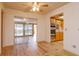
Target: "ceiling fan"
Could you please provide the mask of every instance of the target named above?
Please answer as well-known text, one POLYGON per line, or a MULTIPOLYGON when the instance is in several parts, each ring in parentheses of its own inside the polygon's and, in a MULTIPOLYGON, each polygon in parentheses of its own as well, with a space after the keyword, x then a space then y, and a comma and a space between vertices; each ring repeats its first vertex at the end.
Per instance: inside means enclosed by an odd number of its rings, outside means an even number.
POLYGON ((43 11, 39 8, 42 7, 48 7, 48 4, 46 3, 37 2, 33 2, 31 11, 38 11, 36 12, 41 11, 43 11))

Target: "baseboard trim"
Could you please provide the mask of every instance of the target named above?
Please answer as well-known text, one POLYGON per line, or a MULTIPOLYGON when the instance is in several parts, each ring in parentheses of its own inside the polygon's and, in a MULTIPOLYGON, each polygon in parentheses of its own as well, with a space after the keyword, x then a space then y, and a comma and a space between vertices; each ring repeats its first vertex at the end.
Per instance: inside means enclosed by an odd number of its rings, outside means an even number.
POLYGON ((78 55, 74 53, 64 49, 64 51, 71 53, 75 56, 79 56, 79 55, 78 55))

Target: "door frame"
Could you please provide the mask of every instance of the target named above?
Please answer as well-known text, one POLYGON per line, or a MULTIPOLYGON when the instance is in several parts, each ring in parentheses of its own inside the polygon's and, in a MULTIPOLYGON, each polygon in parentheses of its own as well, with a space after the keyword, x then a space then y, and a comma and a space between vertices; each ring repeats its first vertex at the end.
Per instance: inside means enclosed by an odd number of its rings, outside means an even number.
MULTIPOLYGON (((62 12, 63 13, 59 13, 55 15, 50 17, 50 24, 51 26, 51 19, 52 19, 56 18, 56 16, 64 16, 64 13, 62 12)), ((64 39, 64 31, 63 33, 63 39, 61 40, 57 40, 58 41, 63 41, 64 39)), ((63 31, 64 29, 64 20, 60 20, 61 21, 63 21, 63 31)), ((51 41, 51 36, 50 37, 50 43, 51 41)), ((56 23, 56 20, 59 20, 59 19, 56 19, 55 21, 56 23)), ((56 39, 56 35, 55 34, 55 39, 56 39)), ((55 42, 57 41, 53 41, 51 42, 55 42)), ((60 38, 60 33, 59 36, 60 38)), ((51 30, 50 33, 51 34, 51 30)), ((50 27, 50 28, 51 28, 52 27, 50 27)))

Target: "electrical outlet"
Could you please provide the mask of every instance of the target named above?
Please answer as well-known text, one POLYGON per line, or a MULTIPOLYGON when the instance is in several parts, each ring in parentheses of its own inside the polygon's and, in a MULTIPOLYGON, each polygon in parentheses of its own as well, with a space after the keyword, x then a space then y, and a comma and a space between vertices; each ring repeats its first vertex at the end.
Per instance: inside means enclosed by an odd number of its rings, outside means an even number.
POLYGON ((73 48, 76 48, 76 45, 72 45, 73 48))
POLYGON ((67 31, 67 28, 65 28, 65 31, 67 31))

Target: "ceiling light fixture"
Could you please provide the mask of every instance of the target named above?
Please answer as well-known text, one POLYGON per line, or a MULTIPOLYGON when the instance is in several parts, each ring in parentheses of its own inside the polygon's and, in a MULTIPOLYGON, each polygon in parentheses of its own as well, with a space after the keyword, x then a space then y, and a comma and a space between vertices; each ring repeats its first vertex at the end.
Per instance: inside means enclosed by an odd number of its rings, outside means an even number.
POLYGON ((39 7, 37 3, 38 2, 34 2, 33 6, 32 7, 31 11, 39 11, 39 7))

